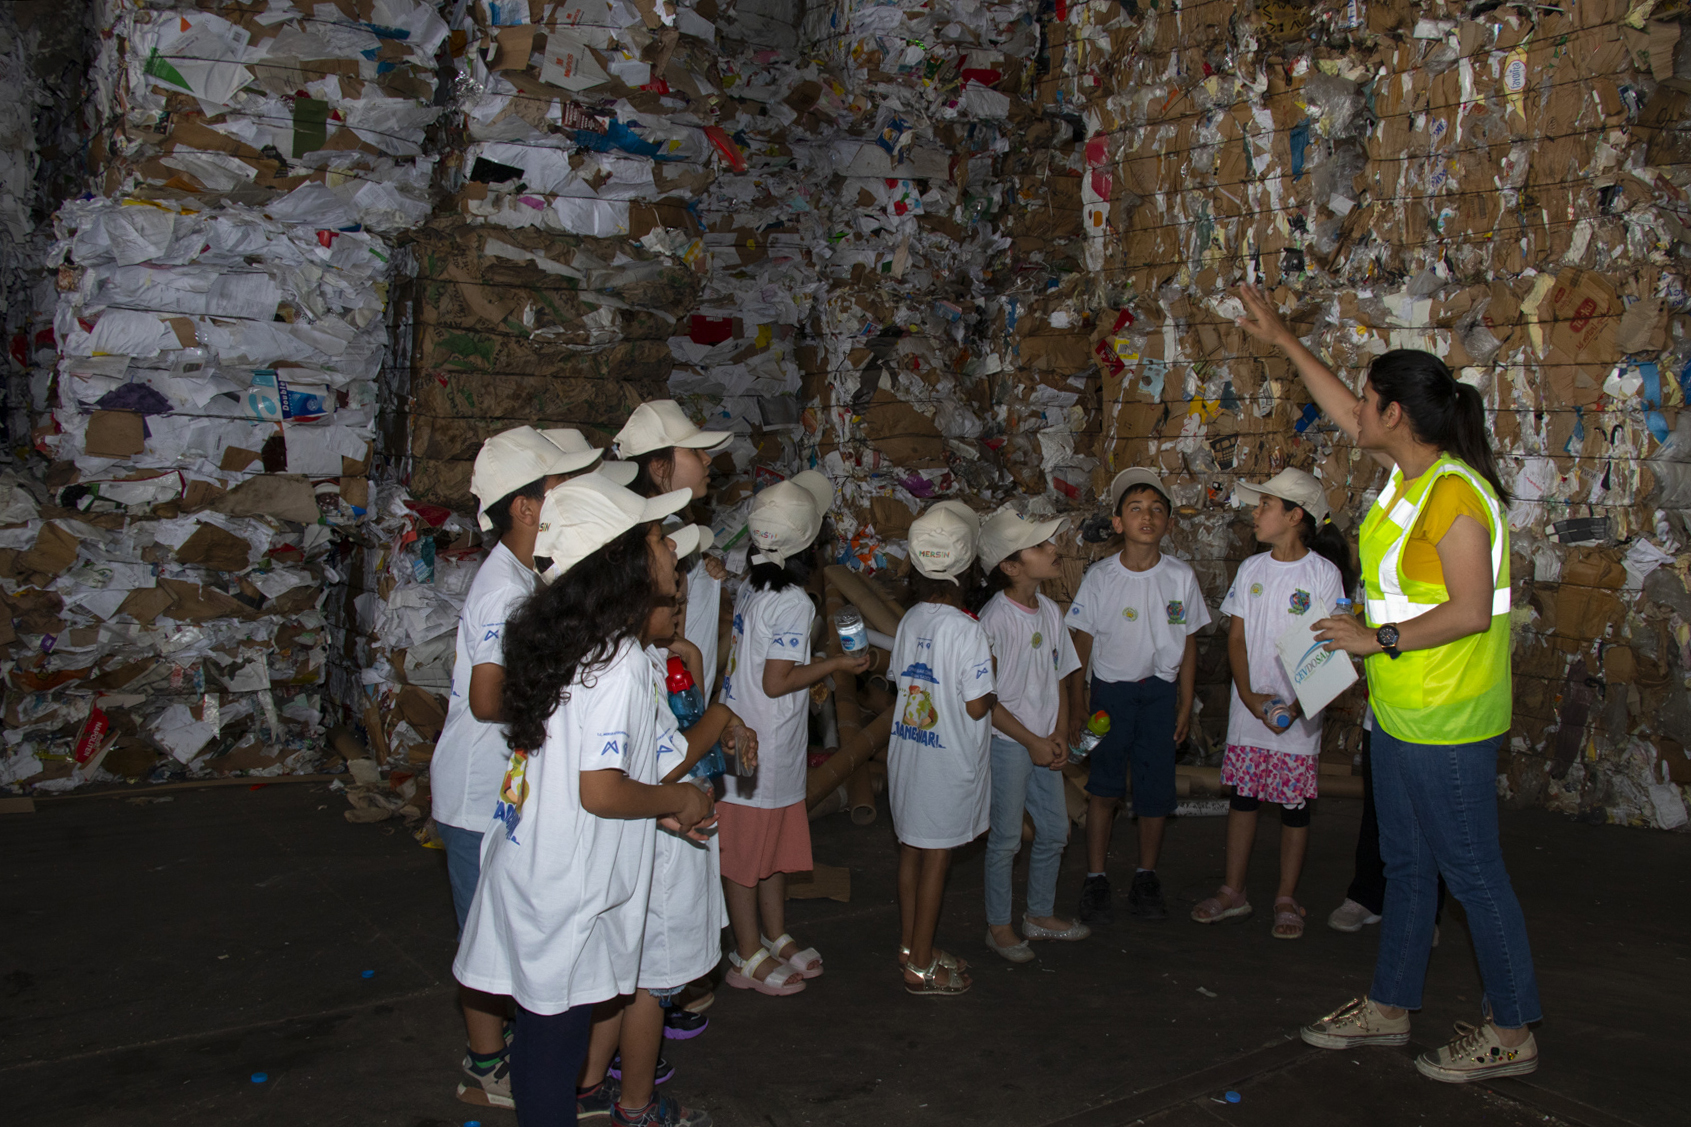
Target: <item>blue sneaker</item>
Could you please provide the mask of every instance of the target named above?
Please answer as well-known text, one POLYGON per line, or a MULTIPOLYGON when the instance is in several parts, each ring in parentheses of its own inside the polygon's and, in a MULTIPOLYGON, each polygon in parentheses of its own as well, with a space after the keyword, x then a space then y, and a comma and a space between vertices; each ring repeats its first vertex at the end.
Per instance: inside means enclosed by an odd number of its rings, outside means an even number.
POLYGON ((711 1116, 702 1110, 684 1108, 671 1097, 655 1097, 644 1109, 628 1109, 619 1104, 612 1110, 611 1123, 617 1127, 712 1127, 711 1116))
MULTIPOLYGON (((661 1085, 672 1079, 675 1074, 675 1069, 661 1054, 657 1061, 652 1084, 661 1085)), ((614 1058, 607 1071, 609 1076, 616 1078, 620 1080, 622 1076, 622 1067, 619 1053, 614 1058)))

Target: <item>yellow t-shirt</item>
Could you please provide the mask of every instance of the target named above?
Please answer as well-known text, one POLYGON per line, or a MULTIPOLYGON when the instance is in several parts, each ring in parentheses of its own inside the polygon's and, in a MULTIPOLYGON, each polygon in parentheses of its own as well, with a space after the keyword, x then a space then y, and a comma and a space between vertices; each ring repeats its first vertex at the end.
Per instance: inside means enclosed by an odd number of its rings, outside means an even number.
MULTIPOLYGON (((1402 569, 1406 579, 1444 586, 1442 565, 1436 546, 1459 516, 1470 516, 1484 529, 1489 529, 1489 513, 1482 497, 1465 479, 1455 474, 1447 474, 1436 482, 1403 550, 1402 569)), ((1402 492, 1410 491, 1416 479, 1403 482, 1402 492)), ((1385 507, 1388 512, 1399 496, 1394 495, 1385 507)))

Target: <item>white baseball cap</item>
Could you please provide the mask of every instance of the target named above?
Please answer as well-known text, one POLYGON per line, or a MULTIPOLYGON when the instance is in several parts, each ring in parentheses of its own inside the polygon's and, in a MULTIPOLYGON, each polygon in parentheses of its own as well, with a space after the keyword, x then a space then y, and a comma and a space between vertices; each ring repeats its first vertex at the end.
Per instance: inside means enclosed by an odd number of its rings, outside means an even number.
POLYGON ((1161 494, 1166 502, 1169 498, 1169 490, 1160 477, 1151 470, 1136 467, 1123 470, 1113 479, 1110 489, 1112 514, 1119 510, 1122 496, 1131 488, 1142 486, 1149 486, 1161 494))
POLYGON ((929 512, 947 511, 955 514, 968 524, 973 535, 978 536, 982 526, 980 515, 965 503, 957 500, 944 500, 933 503, 929 508, 929 512))
MULTIPOLYGON (((581 432, 574 428, 554 428, 540 431, 545 437, 567 453, 576 454, 590 453, 602 456, 606 451, 592 446, 581 432)), ((632 463, 606 460, 595 467, 592 472, 605 476, 617 484, 624 486, 630 485, 638 473, 638 467, 632 463)))
POLYGON ((1317 479, 1307 472, 1293 468, 1287 468, 1259 486, 1253 486, 1240 482, 1235 485, 1235 499, 1241 504, 1254 507, 1263 495, 1274 496, 1304 509, 1318 527, 1331 515, 1325 492, 1317 479))
POLYGON ((1044 543, 1057 533, 1063 523, 1062 518, 1042 521, 1028 521, 1012 510, 1006 509, 989 518, 982 527, 978 540, 979 556, 983 569, 989 573, 1008 557, 1019 551, 1044 543))
POLYGON ((772 562, 779 565, 809 546, 819 533, 823 519, 835 498, 835 487, 826 476, 816 470, 804 470, 788 480, 768 486, 758 493, 752 504, 748 519, 750 536, 758 558, 754 562, 772 562))
POLYGON ((704 552, 714 544, 714 531, 708 527, 694 524, 685 524, 682 518, 672 515, 664 520, 665 535, 676 542, 678 559, 683 559, 693 551, 704 552), (684 537, 689 545, 683 548, 683 540, 677 537, 684 537), (688 529, 694 530, 689 534, 688 529))
POLYGON ((958 512, 959 508, 968 509, 957 502, 941 502, 934 505, 912 522, 908 535, 908 548, 913 565, 922 575, 935 579, 945 579, 956 583, 976 557, 976 534, 978 519, 970 509, 968 518, 958 512))
POLYGON ((704 431, 695 426, 674 400, 665 399, 641 403, 615 438, 619 458, 627 459, 668 447, 682 447, 712 450, 730 443, 734 436, 731 432, 704 431))
POLYGON ((566 452, 533 427, 525 425, 502 432, 484 441, 477 455, 471 477, 470 490, 479 501, 478 524, 483 531, 491 530, 494 526, 486 512, 489 506, 536 481, 549 476, 574 473, 587 467, 598 457, 598 450, 590 454, 566 452))
MULTIPOLYGON (((536 567, 544 582, 553 583, 577 563, 640 524, 661 520, 685 507, 691 500, 691 491, 683 488, 648 500, 598 474, 585 474, 562 483, 548 493, 542 506, 533 555, 550 560, 544 571, 536 567)), ((667 535, 676 545, 678 558, 698 549, 700 531, 696 525, 687 525, 667 535)))

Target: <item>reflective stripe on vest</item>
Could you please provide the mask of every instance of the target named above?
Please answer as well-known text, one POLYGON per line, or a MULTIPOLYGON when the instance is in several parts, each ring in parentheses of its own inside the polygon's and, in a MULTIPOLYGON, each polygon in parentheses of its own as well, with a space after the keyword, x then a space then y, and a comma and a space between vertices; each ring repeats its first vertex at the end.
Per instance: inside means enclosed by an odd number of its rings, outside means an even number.
MULTIPOLYGON (((1370 624, 1402 623, 1424 614, 1445 601, 1422 602, 1411 599, 1403 589, 1401 571, 1402 555, 1410 533, 1431 497, 1437 477, 1454 474, 1467 481, 1486 506, 1493 525, 1490 549, 1494 578, 1494 590, 1491 615, 1507 615, 1511 608, 1511 589, 1505 578, 1507 564, 1506 517, 1500 505, 1482 479, 1463 463, 1444 456, 1427 471, 1430 476, 1416 504, 1401 495, 1384 518, 1401 530, 1383 556, 1375 579, 1381 589, 1378 598, 1371 595, 1364 600, 1370 624)), ((1401 467, 1394 467, 1385 495, 1398 494, 1403 482, 1401 467)))

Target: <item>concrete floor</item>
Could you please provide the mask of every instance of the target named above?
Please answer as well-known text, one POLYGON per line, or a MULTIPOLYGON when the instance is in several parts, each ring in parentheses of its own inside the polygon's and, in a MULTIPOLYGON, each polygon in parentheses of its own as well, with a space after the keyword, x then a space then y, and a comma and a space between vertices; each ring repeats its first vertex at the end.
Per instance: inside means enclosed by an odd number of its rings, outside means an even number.
MULTIPOLYGON (((1538 1033, 1545 1066, 1528 1079, 1460 1089, 1420 1079, 1408 1051, 1319 1052, 1295 1040, 1297 1025, 1367 988, 1375 934, 1338 935, 1321 922, 1346 886, 1360 803, 1324 801, 1302 890, 1313 925, 1301 943, 1273 942, 1266 911, 1242 923, 1201 929, 1183 917, 1219 880, 1223 819, 1189 819, 1172 826, 1162 875, 1175 917, 1163 923, 1123 922, 1081 945, 1038 945, 1039 961, 1014 968, 982 949, 981 850, 963 850, 953 870, 940 941, 978 966, 976 989, 957 1000, 907 997, 895 969, 894 844, 886 819, 862 829, 837 815, 814 825, 818 860, 852 868, 852 902, 794 901, 790 930, 825 953, 829 972, 799 996, 781 1000, 721 989, 705 1036, 666 1049, 679 1072, 669 1091, 712 1112, 723 1127, 945 1123, 1005 1127, 1292 1122, 1650 1124, 1685 1123, 1675 1018, 1691 1010, 1689 836, 1583 825, 1536 811, 1504 814, 1506 854, 1527 912, 1548 1019, 1538 1033)), ((344 800, 315 784, 176 792, 168 802, 94 796, 42 802, 35 814, 0 815, 0 869, 8 907, 0 924, 0 1086, 7 1124, 328 1124, 515 1127, 513 1114, 461 1105, 453 1096, 461 1037, 449 974, 453 926, 441 853, 421 849, 400 826, 347 824, 344 800)), ((1477 1018, 1478 977, 1458 909, 1448 914, 1414 1035, 1420 1046, 1443 1041, 1453 1020, 1477 1018)), ((1277 824, 1265 818, 1250 891, 1261 909, 1272 899, 1277 824)), ((1071 848, 1060 889, 1071 905, 1084 860, 1071 848)))

